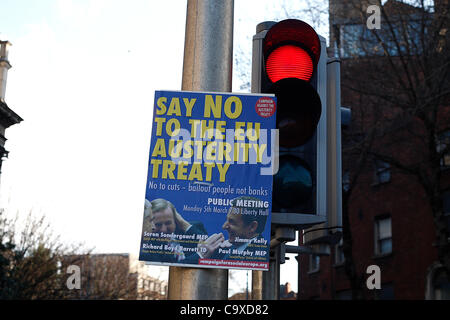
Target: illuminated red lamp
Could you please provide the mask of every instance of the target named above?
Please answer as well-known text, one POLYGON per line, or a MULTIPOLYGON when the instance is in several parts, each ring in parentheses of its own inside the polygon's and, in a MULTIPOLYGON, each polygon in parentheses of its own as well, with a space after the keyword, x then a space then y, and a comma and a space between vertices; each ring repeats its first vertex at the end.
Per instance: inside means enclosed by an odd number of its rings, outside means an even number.
POLYGON ((270 81, 274 83, 282 79, 289 78, 297 78, 302 80, 309 81, 312 75, 314 69, 312 59, 308 53, 300 47, 292 45, 286 45, 276 48, 269 56, 266 65, 266 71, 270 81))
POLYGON ((276 24, 269 30, 265 37, 263 45, 263 49, 266 62, 266 71, 270 81, 274 83, 281 79, 290 78, 296 78, 306 81, 310 80, 320 57, 320 40, 317 34, 311 26, 301 20, 287 19, 276 24))

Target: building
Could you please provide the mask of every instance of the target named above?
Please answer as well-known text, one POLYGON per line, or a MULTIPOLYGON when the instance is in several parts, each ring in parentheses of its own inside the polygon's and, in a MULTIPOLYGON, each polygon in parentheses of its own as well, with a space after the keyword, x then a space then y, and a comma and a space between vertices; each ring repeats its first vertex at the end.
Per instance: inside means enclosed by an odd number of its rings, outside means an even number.
POLYGON ((297 294, 292 290, 291 285, 289 282, 285 282, 287 283, 280 285, 280 300, 296 300, 297 298, 297 294))
POLYGON ((450 299, 450 282, 440 261, 449 256, 450 214, 450 115, 448 94, 440 96, 425 95, 441 86, 449 88, 448 68, 443 68, 441 81, 432 81, 442 70, 432 63, 448 58, 449 36, 447 30, 450 18, 448 1, 434 1, 434 11, 431 5, 421 9, 398 1, 388 0, 382 7, 381 23, 389 26, 374 33, 367 26, 367 7, 379 1, 330 0, 330 55, 341 58, 341 104, 352 108, 352 123, 347 132, 343 132, 343 158, 344 204, 343 213, 344 237, 337 245, 329 245, 330 256, 300 256, 299 299, 450 299), (379 268, 381 289, 370 289, 366 282, 373 273, 371 265, 379 268), (433 46, 422 46, 432 30, 436 31, 433 46), (430 57, 430 68, 419 68, 423 61, 430 57), (405 102, 410 102, 412 97, 418 101, 409 109, 405 102), (434 100, 427 105, 426 97, 434 100), (350 198, 344 199, 346 191, 350 198), (438 24, 440 29, 433 29, 438 24))
POLYGON ((8 106, 5 101, 6 85, 7 75, 8 71, 11 67, 8 58, 8 48, 10 44, 8 41, 0 41, 0 175, 3 159, 8 156, 8 152, 5 148, 5 144, 7 140, 5 132, 7 128, 24 120, 12 110, 8 106))
MULTIPOLYGON (((158 300, 167 298, 167 281, 161 280, 156 277, 150 275, 148 267, 144 262, 138 261, 134 255, 124 254, 86 254, 84 255, 71 255, 65 256, 62 265, 61 270, 69 270, 68 266, 75 266, 79 267, 81 279, 79 289, 69 289, 68 297, 72 299, 89 300, 137 300, 158 300)), ((69 271, 67 278, 72 274, 69 271)))
POLYGON ((147 265, 144 261, 139 261, 137 256, 131 255, 130 258, 130 272, 137 273, 137 298, 141 300, 163 300, 167 299, 168 291, 168 281, 161 278, 166 278, 155 274, 155 272, 151 270, 151 266, 147 265))

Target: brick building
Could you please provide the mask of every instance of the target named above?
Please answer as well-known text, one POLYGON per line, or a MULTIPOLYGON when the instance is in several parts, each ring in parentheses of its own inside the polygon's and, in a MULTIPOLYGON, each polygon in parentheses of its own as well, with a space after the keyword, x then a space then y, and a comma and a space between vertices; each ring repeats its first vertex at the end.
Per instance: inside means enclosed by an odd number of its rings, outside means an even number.
MULTIPOLYGON (((299 299, 438 299, 450 299, 450 282, 438 257, 449 249, 450 181, 450 115, 448 95, 437 98, 425 109, 425 99, 418 95, 414 112, 405 113, 409 93, 423 91, 421 85, 427 79, 427 69, 412 75, 408 74, 429 55, 432 62, 448 59, 448 32, 449 21, 448 1, 435 1, 423 9, 398 1, 385 1, 381 11, 381 31, 375 34, 367 28, 367 6, 378 1, 330 0, 330 56, 338 56, 341 60, 342 105, 352 108, 352 124, 343 135, 343 168, 344 192, 351 188, 348 204, 347 225, 344 217, 344 227, 350 229, 339 244, 330 246, 330 256, 301 256, 299 274, 299 299), (431 53, 425 46, 420 30, 432 30, 438 17, 440 24, 431 53), (369 266, 374 265, 380 269, 381 289, 368 289, 366 282, 374 271, 367 272, 369 266), (435 112, 434 122, 427 127, 429 109, 435 112), (355 149, 346 154, 355 145, 368 147, 355 149), (393 73, 396 68, 407 72, 393 73)), ((435 70, 439 71, 443 65, 443 78, 438 83, 447 89, 449 82, 448 67, 441 63, 435 70)), ((431 92, 434 87, 432 83, 423 87, 431 92)))
POLYGON ((163 300, 167 299, 168 291, 168 281, 157 275, 151 269, 152 266, 148 265, 143 261, 138 261, 138 256, 130 255, 130 272, 137 274, 137 299, 144 300, 163 300))

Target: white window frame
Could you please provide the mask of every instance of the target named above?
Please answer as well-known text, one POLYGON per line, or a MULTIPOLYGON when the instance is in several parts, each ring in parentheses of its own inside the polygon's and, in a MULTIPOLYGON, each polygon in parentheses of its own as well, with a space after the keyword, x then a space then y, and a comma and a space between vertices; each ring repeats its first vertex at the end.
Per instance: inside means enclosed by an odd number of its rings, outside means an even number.
POLYGON ((377 217, 375 220, 374 226, 375 232, 375 255, 386 255, 392 253, 393 249, 392 242, 392 221, 391 216, 385 216, 381 217, 377 217), (390 241, 391 245, 390 247, 391 247, 390 251, 382 251, 381 241, 390 241), (384 221, 389 221, 389 230, 383 230, 382 234, 380 234, 380 224, 384 221))
POLYGON ((309 257, 309 264, 308 273, 312 273, 317 272, 320 270, 320 256, 312 254, 310 254, 309 257))

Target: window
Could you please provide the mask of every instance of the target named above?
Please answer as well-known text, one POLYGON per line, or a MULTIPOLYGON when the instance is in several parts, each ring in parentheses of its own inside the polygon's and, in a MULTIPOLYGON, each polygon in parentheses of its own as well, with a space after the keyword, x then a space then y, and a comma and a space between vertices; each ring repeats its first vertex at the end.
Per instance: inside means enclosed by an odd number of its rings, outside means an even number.
POLYGON ((315 272, 319 271, 320 267, 320 257, 317 255, 310 255, 309 258, 309 273, 315 272))
POLYGON ((434 296, 435 300, 450 300, 450 282, 445 273, 445 269, 441 269, 439 273, 435 276, 433 283, 434 291, 434 296))
POLYGON ((335 299, 338 300, 352 300, 352 291, 350 290, 344 290, 336 292, 335 299))
POLYGON ((375 169, 374 184, 378 184, 390 182, 391 178, 390 164, 386 162, 380 160, 376 160, 375 163, 375 169))
POLYGON ((439 136, 436 149, 439 154, 440 152, 440 163, 441 169, 443 169, 450 168, 450 130, 444 132, 439 136))
POLYGON ((450 190, 447 190, 443 192, 443 213, 446 214, 450 214, 450 190))
POLYGON ((443 213, 446 219, 447 223, 447 231, 450 232, 450 190, 445 190, 442 195, 443 201, 443 213))
POLYGON ((343 173, 342 178, 342 183, 344 192, 347 192, 350 188, 350 173, 347 171, 343 173))
POLYGON ((394 287, 392 283, 389 283, 385 284, 381 284, 381 289, 379 290, 375 290, 375 298, 378 300, 394 300, 394 287))
POLYGON ((348 24, 340 26, 340 33, 339 31, 340 39, 340 43, 342 44, 341 49, 340 56, 347 58, 358 56, 363 56, 364 52, 358 44, 363 32, 364 28, 362 25, 354 24, 348 24))
POLYGON ((395 46, 389 42, 393 42, 387 39, 389 34, 381 30, 377 31, 375 36, 375 31, 369 30, 366 25, 358 24, 346 24, 341 26, 340 35, 340 40, 342 44, 340 53, 343 58, 370 56, 385 56, 385 48, 389 54, 394 56, 399 54, 398 53, 395 46))
POLYGON ((369 30, 366 25, 360 24, 346 24, 338 26, 339 30, 336 34, 339 35, 340 51, 340 56, 344 58, 378 56, 420 55, 423 51, 423 45, 421 40, 428 32, 428 27, 431 21, 428 19, 424 20, 420 17, 409 14, 408 17, 391 17, 390 22, 392 30, 388 27, 387 23, 382 23, 383 27, 380 29, 369 30))
POLYGON ((376 219, 375 224, 375 255, 381 255, 388 254, 392 252, 392 242, 391 221, 391 217, 380 218, 376 219))
POLYGON ((344 263, 345 259, 343 249, 343 240, 342 238, 336 246, 335 249, 335 263, 336 265, 340 265, 344 263))
POLYGON ((426 278, 426 297, 425 295, 426 300, 450 300, 450 279, 447 277, 445 269, 439 262, 434 262, 430 268, 426 278))

